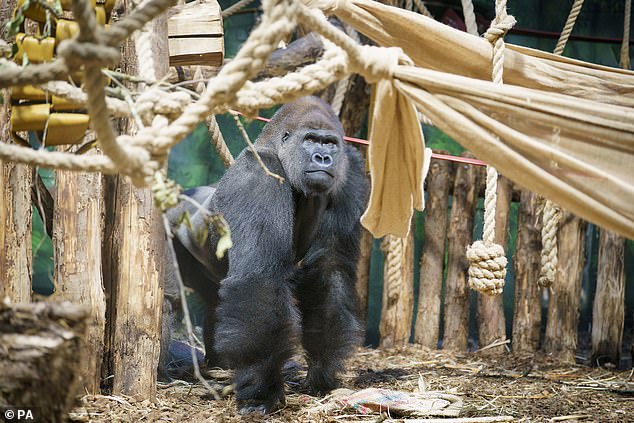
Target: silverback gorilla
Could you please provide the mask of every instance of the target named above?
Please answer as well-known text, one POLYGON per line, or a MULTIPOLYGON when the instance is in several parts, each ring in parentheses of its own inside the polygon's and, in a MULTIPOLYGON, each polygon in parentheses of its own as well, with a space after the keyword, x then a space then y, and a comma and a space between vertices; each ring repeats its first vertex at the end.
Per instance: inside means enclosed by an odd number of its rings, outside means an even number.
MULTIPOLYGON (((176 234, 175 247, 184 282, 204 297, 208 309, 204 329, 207 365, 233 367, 236 399, 241 413, 268 413, 284 400, 284 382, 280 371, 301 341, 309 366, 305 388, 316 394, 326 393, 337 386, 337 374, 360 336, 360 328, 356 315, 355 279, 359 242, 359 219, 366 202, 367 185, 362 158, 356 149, 344 143, 342 126, 328 104, 315 97, 305 97, 282 107, 265 127, 254 146, 269 170, 283 177, 284 183, 266 175, 251 151, 245 149, 215 188, 202 186, 186 193, 210 211, 222 213, 228 222, 232 233, 233 246, 228 253, 228 259, 216 260, 215 253, 218 237, 212 229, 204 246, 197 245, 189 230, 176 223, 183 211, 188 209, 194 226, 205 225, 198 210, 185 202, 168 213, 176 234)), ((166 286, 170 286, 171 273, 168 268, 166 286)))

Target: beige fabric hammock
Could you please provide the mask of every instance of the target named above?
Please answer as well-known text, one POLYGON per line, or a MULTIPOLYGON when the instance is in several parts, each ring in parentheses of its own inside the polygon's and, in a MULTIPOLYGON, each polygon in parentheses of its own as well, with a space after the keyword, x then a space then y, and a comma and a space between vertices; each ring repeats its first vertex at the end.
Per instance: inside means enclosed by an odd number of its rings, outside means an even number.
MULTIPOLYGON (((381 127, 390 116, 399 116, 401 110, 411 116, 408 104, 412 104, 441 129, 516 183, 552 200, 585 219, 634 239, 634 108, 634 73, 586 63, 511 45, 505 55, 505 85, 490 83, 492 47, 487 40, 458 31, 418 14, 367 0, 341 0, 334 2, 326 0, 316 3, 321 9, 334 14, 381 45, 401 47, 418 67, 393 62, 389 67, 394 89, 386 100, 396 111, 387 112, 385 104, 372 110, 372 122, 382 122, 381 127)), ((412 178, 411 163, 423 163, 419 156, 411 157, 409 153, 422 150, 423 141, 414 129, 399 131, 412 135, 408 140, 397 139, 383 131, 371 131, 371 145, 400 144, 400 148, 385 149, 380 167, 370 159, 373 170, 373 193, 363 222, 376 237, 391 233, 402 236, 408 232, 410 214, 388 214, 391 204, 404 205, 403 188, 394 189, 394 184, 384 184, 381 169, 389 168, 401 174, 389 174, 390 181, 403 181, 409 190, 409 204, 420 198, 415 183, 407 184, 412 178)), ((385 101, 378 94, 377 102, 385 101)), ((414 125, 419 123, 404 119, 414 125)))

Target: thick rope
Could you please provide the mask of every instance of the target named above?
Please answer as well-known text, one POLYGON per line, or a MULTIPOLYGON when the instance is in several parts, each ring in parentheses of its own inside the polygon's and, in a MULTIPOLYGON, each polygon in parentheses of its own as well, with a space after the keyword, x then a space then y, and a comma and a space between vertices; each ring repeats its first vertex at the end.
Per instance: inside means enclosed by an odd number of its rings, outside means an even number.
POLYGON ((388 235, 383 242, 384 251, 386 251, 386 256, 385 260, 386 264, 386 273, 384 277, 385 288, 387 296, 388 302, 392 302, 397 300, 400 294, 402 283, 403 285, 403 261, 402 263, 404 246, 406 239, 397 237, 392 235, 388 235))
POLYGON ((434 18, 422 0, 414 0, 414 3, 421 14, 428 17, 433 19, 434 18))
MULTIPOLYGON (((495 243, 495 214, 497 198, 497 185, 498 173, 494 167, 488 165, 486 181, 483 240, 474 242, 467 250, 466 254, 470 263, 469 272, 469 283, 470 287, 488 295, 496 295, 502 292, 505 281, 507 260, 505 256, 504 248, 500 245, 495 243)), ((492 74, 493 83, 503 84, 503 68, 505 44, 503 38, 506 33, 515 23, 515 19, 506 13, 506 0, 496 0, 496 16, 484 36, 493 45, 492 74)))
MULTIPOLYGON (((336 86, 331 106, 338 117, 340 115, 344 100, 349 87, 350 80, 350 76, 348 76, 340 80, 339 80, 336 86)), ((347 34, 358 43, 360 43, 360 40, 358 34, 350 25, 344 24, 344 29, 347 34)))
POLYGON ((239 0, 239 1, 222 11, 221 14, 223 18, 227 18, 227 17, 231 16, 237 12, 253 2, 255 0, 239 0))
POLYGON ((574 2, 566 22, 556 46, 554 50, 554 54, 560 55, 562 54, 570 36, 576 22, 577 18, 581 11, 583 4, 584 0, 574 0, 574 2))
POLYGON ((543 224, 541 233, 542 239, 541 264, 540 275, 538 279, 538 284, 542 287, 550 287, 555 280, 556 272, 558 265, 558 244, 557 235, 560 221, 562 216, 562 212, 559 206, 547 199, 543 206, 542 220, 543 224))
POLYGON ((466 28, 468 33, 472 35, 479 35, 476 21, 476 17, 472 0, 461 0, 462 4, 463 12, 464 15, 466 28))
MULTIPOLYGON (((550 200, 545 200, 542 209, 542 228, 541 235, 542 239, 541 264, 540 275, 538 279, 538 284, 542 287, 549 287, 554 283, 556 275, 556 270, 558 266, 558 245, 557 236, 562 213, 560 207, 550 200)), ((575 0, 557 45, 553 53, 560 56, 564 50, 577 18, 581 10, 583 4, 583 0, 575 0)), ((558 130, 555 130, 555 143, 559 142, 558 130)))
POLYGON ((625 69, 631 69, 629 48, 630 38, 631 9, 632 1, 630 0, 626 0, 625 4, 624 19, 624 25, 623 38, 620 53, 620 66, 625 69))

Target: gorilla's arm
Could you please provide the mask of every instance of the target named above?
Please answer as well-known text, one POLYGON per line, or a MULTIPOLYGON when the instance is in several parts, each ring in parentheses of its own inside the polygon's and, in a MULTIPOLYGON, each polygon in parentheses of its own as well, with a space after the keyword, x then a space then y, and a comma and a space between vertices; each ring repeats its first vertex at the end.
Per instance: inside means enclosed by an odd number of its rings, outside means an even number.
MULTIPOLYGON (((250 151, 246 150, 238 158, 222 179, 215 197, 218 208, 222 211, 230 226, 234 245, 229 251, 229 270, 227 276, 221 283, 214 344, 216 352, 235 369, 236 398, 242 411, 251 411, 249 407, 267 412, 283 398, 283 381, 280 375, 280 368, 293 352, 294 339, 298 331, 298 317, 288 280, 293 267, 292 246, 293 206, 292 190, 287 182, 281 184, 275 179, 264 174, 250 151)), ((274 152, 260 148, 260 156, 270 170, 284 177, 283 170, 274 152)))

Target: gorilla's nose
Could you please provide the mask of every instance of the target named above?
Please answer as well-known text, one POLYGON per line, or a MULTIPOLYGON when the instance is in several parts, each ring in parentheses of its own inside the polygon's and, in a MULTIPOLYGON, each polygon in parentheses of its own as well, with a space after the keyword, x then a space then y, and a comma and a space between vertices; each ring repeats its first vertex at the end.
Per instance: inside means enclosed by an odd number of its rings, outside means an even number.
POLYGON ((324 153, 314 152, 311 157, 311 161, 319 166, 324 167, 330 167, 333 163, 333 159, 331 155, 326 153, 324 153))

